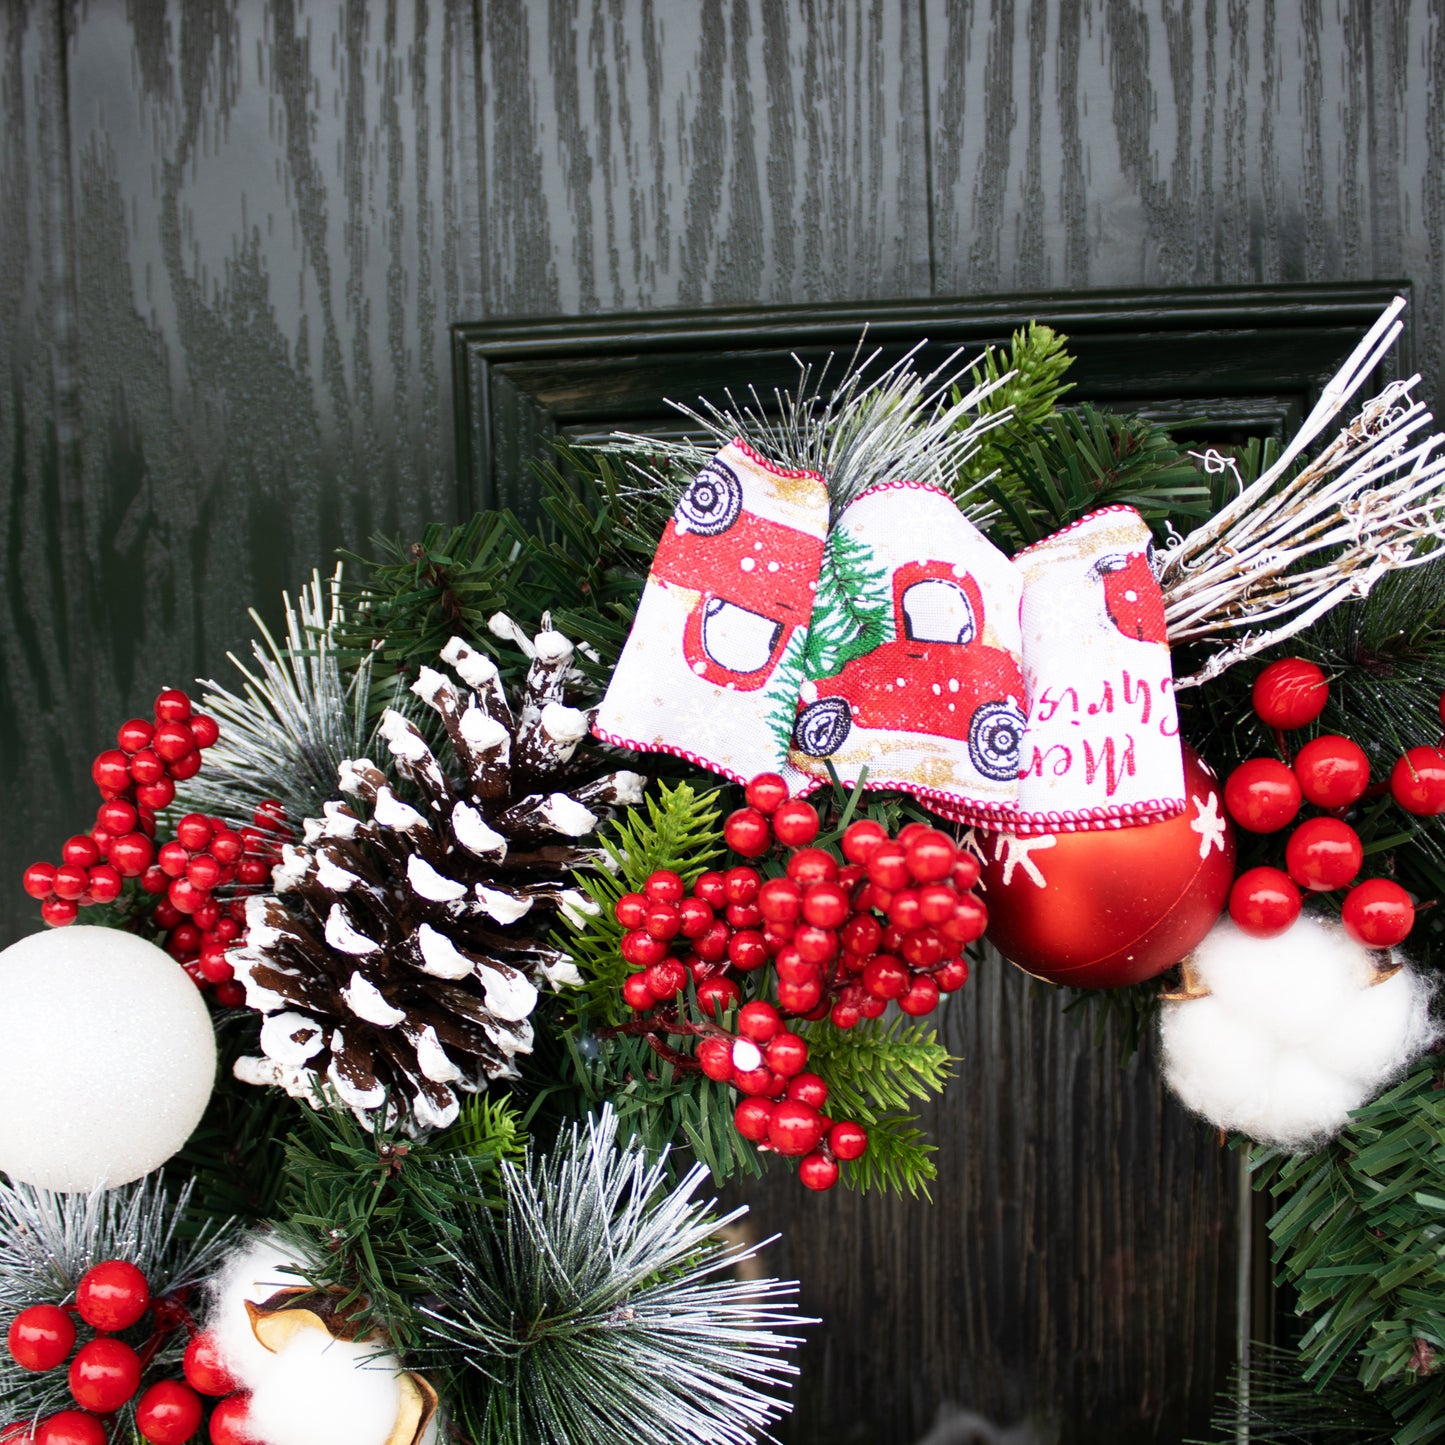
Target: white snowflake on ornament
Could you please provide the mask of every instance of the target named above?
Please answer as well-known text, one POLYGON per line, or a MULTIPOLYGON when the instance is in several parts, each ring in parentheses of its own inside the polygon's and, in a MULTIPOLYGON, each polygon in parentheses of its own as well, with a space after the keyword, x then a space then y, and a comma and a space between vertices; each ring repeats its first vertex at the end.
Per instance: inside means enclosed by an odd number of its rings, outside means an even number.
POLYGON ((1196 795, 1191 796, 1191 801, 1196 811, 1189 828, 1199 835, 1199 858, 1204 861, 1215 848, 1223 851, 1226 846, 1227 823, 1220 809, 1220 799, 1218 793, 1210 792, 1205 800, 1196 795))
POLYGON ((1336 922, 1304 914, 1283 935, 1262 939, 1246 935, 1227 918, 1218 923, 1184 963, 1184 987, 1163 1006, 1161 1032, 1166 1080, 1184 1104, 1216 1126, 1297 1152, 1317 1147, 1342 1129, 1352 1111, 1361 1107, 1435 1042, 1439 1032, 1429 1016, 1431 985, 1411 969, 1400 954, 1371 950, 1353 941, 1336 922))

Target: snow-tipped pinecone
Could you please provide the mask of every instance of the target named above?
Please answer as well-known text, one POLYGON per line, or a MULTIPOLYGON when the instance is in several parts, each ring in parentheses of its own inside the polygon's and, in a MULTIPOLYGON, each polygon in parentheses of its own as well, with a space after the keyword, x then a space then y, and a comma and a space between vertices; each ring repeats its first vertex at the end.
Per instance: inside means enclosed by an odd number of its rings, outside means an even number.
MULTIPOLYGON (((306 821, 304 846, 287 848, 273 878, 274 894, 248 900, 245 946, 231 957, 250 1007, 266 1015, 259 1038, 263 1055, 239 1060, 235 1073, 246 1082, 278 1085, 318 1103, 324 1084, 364 1122, 386 1107, 388 1120, 414 1131, 447 1126, 458 1114, 458 1093, 482 1090, 490 1078, 515 1074, 513 1055, 530 1051, 537 981, 580 982, 569 958, 543 938, 558 908, 586 901, 566 888, 569 873, 595 854, 579 843, 614 806, 640 802, 644 778, 621 770, 598 776, 599 757, 587 741, 590 717, 561 701, 574 647, 543 618, 519 709, 510 707, 494 663, 455 637, 441 653, 466 686, 424 667, 411 690, 441 716, 455 767, 448 768, 407 718, 388 709, 379 728, 398 774, 413 786, 420 809, 399 796, 387 774, 367 759, 343 764, 338 787, 351 800, 326 803, 324 818, 306 821)), ((493 629, 515 637, 502 618, 493 629)))

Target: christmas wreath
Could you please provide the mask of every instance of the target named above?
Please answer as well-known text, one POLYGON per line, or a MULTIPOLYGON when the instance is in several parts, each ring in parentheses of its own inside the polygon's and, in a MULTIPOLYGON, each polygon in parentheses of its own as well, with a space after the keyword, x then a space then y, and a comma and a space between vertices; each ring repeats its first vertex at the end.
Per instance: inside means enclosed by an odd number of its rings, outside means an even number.
POLYGON ((1399 301, 1363 339, 1294 440, 1196 452, 1148 420, 1069 405, 1066 339, 1036 324, 1001 351, 929 374, 856 355, 835 382, 804 369, 794 393, 686 411, 689 441, 622 436, 545 469, 540 527, 488 512, 313 580, 226 681, 167 691, 95 758, 96 820, 22 880, 48 926, 0 954, 6 1096, 30 1102, 0 1118, 0 1387, 7 1442, 271 1445, 754 1440, 786 1409, 792 1287, 759 1277, 702 1184, 783 1167, 805 1187, 925 1191, 935 1171, 914 1111, 952 1072, 929 1018, 998 957, 1160 1032, 1166 1078, 1184 1102, 1246 1149, 1303 1335, 1240 1384, 1256 1439, 1284 1439, 1311 1422, 1404 1444, 1443 1431, 1445 1096, 1432 1000, 1442 938, 1445 642, 1445 462, 1408 381, 1355 403, 1400 332, 1399 301))

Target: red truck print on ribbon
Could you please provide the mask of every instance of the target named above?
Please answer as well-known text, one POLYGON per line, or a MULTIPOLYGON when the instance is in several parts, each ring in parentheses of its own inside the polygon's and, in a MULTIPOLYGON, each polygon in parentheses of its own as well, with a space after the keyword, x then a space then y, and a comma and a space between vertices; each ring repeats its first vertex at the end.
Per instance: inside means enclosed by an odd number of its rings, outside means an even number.
POLYGON ((764 688, 795 631, 808 625, 823 546, 821 539, 743 508, 743 486, 731 467, 714 457, 693 480, 669 522, 655 556, 651 577, 665 586, 696 592, 684 625, 683 652, 689 669, 707 682, 743 692, 764 688))
POLYGON ((1116 628, 1123 636, 1140 641, 1167 644, 1167 632, 1162 594, 1152 569, 1149 553, 1144 552, 1113 553, 1100 558, 1092 568, 1103 584, 1106 613, 1116 628))
POLYGON ((809 689, 810 699, 798 713, 792 739, 797 750, 819 760, 837 752, 853 727, 923 734, 965 742, 974 768, 984 777, 1000 782, 1017 777, 1025 721, 1023 676, 1012 654, 982 641, 985 619, 982 592, 973 576, 944 561, 911 562, 895 569, 892 580, 895 638, 851 659, 834 675, 815 680, 809 689))

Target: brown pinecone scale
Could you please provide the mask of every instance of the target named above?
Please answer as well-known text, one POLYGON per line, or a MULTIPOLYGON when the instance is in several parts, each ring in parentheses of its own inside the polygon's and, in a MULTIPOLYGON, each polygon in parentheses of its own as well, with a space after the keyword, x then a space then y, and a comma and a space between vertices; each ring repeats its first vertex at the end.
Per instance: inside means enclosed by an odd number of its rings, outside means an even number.
MULTIPOLYGON (((248 900, 245 946, 231 957, 251 1008, 263 1013, 259 1056, 240 1059, 235 1073, 248 1082, 280 1085, 298 1097, 341 1103, 368 1124, 379 1114, 413 1132, 444 1127, 457 1118, 460 1093, 480 1091, 493 1078, 516 1075, 514 1056, 530 1051, 538 984, 576 981, 571 960, 545 937, 559 908, 584 903, 566 884, 571 871, 596 856, 586 841, 613 808, 639 802, 645 780, 634 772, 606 770, 589 735, 590 716, 562 700, 574 648, 544 617, 518 707, 510 704, 493 661, 454 637, 441 654, 457 678, 424 666, 411 691, 439 715, 447 742, 435 750, 407 717, 388 709, 379 728, 393 774, 366 759, 344 763, 338 783, 342 796, 305 824, 304 845, 287 849, 273 876, 273 893, 248 900)), ((493 629, 516 636, 504 618, 493 629)))

